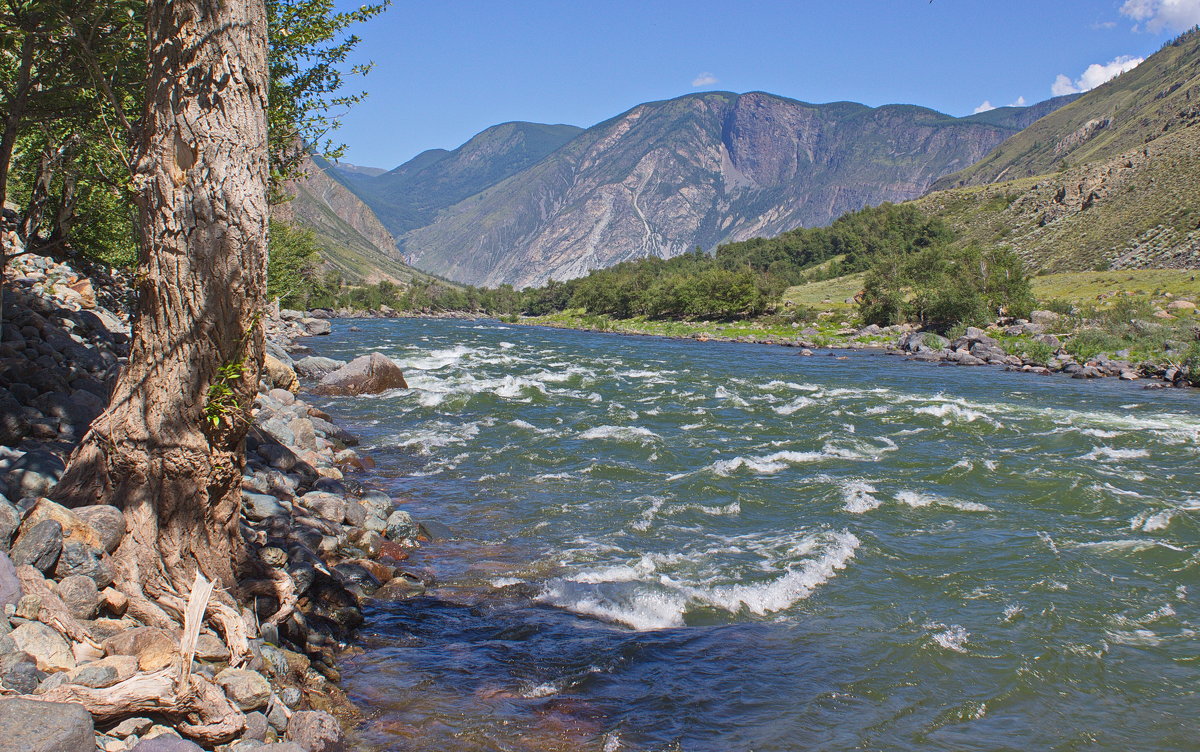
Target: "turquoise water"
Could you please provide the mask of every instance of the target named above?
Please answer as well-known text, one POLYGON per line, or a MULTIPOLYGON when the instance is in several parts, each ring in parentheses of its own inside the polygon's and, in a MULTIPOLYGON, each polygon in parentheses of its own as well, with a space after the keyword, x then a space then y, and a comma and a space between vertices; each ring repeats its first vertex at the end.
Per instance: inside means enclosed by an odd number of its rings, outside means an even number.
POLYGON ((413 388, 374 397, 327 399, 325 407, 359 435, 379 466, 371 480, 391 490, 416 517, 446 522, 455 535, 418 551, 410 563, 440 583, 422 598, 370 607, 362 654, 345 661, 346 687, 368 712, 364 738, 394 750, 1197 750, 1200 598, 1200 410, 1195 393, 911 363, 868 352, 804 358, 785 348, 625 337, 474 322, 395 320, 337 323, 334 335, 310 342, 320 354, 344 358, 378 349, 401 363, 413 388))

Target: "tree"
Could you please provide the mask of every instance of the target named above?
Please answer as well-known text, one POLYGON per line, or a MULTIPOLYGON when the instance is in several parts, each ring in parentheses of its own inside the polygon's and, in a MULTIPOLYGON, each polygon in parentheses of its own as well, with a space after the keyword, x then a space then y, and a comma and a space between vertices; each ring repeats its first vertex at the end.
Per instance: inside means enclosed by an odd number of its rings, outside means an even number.
MULTIPOLYGON (((244 444, 264 348, 262 325, 268 216, 267 96, 268 92, 266 11, 263 0, 152 0, 146 10, 148 60, 144 111, 134 152, 139 224, 138 314, 129 363, 117 380, 109 405, 73 453, 55 495, 69 505, 107 503, 123 508, 129 532, 112 556, 117 582, 130 597, 130 611, 148 624, 167 626, 182 619, 185 595, 197 571, 232 590, 249 559, 239 531, 244 444)), ((222 629, 234 651, 245 648, 244 628, 228 593, 210 603, 209 615, 222 629)))

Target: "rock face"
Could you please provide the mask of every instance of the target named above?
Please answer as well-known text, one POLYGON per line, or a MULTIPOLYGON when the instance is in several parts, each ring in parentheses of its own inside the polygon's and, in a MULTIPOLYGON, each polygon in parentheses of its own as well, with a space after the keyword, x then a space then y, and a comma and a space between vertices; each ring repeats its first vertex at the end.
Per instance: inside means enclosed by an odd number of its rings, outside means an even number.
POLYGON ((395 388, 408 388, 401 369, 390 359, 378 353, 373 353, 355 359, 345 366, 327 375, 321 379, 316 391, 321 394, 338 395, 375 394, 395 388))
MULTIPOLYGON (((473 193, 443 191, 438 165, 422 166, 429 154, 379 177, 344 176, 393 232, 412 265, 469 284, 526 286, 579 276, 592 269, 647 256, 672 257, 694 248, 827 223, 848 210, 919 196, 939 177, 971 165, 1025 125, 1019 108, 987 117, 954 118, 924 108, 891 105, 875 109, 852 103, 813 105, 758 92, 743 94, 714 92, 643 104, 578 134, 519 172, 494 171, 494 182, 484 184, 482 167, 462 186, 473 193), (425 215, 402 211, 415 195, 441 204, 425 215)), ((509 158, 480 152, 479 161, 509 158)))
POLYGON ((43 702, 19 698, 5 698, 0 701, 0 752, 94 752, 96 746, 92 718, 81 704, 43 702))

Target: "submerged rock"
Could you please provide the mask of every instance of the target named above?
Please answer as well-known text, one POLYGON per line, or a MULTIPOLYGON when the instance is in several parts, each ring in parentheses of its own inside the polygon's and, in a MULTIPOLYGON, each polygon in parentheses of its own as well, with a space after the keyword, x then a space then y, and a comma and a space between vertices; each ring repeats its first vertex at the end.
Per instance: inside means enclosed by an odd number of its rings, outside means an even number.
POLYGON ((326 375, 319 383, 316 390, 318 394, 337 395, 377 394, 395 388, 408 388, 403 372, 393 361, 379 353, 372 353, 355 359, 345 366, 326 375))

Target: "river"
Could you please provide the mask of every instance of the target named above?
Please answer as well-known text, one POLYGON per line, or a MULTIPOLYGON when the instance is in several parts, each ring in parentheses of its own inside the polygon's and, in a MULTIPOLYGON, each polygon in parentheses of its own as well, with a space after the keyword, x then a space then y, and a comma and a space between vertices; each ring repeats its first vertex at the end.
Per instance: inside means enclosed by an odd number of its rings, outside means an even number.
POLYGON ((308 342, 318 354, 346 359, 376 349, 401 363, 412 389, 371 397, 322 399, 321 404, 357 435, 378 465, 369 480, 394 494, 415 517, 446 523, 453 535, 415 551, 410 564, 439 582, 421 598, 370 605, 360 654, 344 660, 345 687, 368 714, 365 739, 388 750, 794 751, 798 750, 1195 750, 1200 733, 1196 688, 1200 679, 1200 405, 1194 392, 1143 391, 1131 385, 918 364, 864 351, 803 358, 790 348, 630 337, 455 320, 337 321, 333 335, 308 342))

